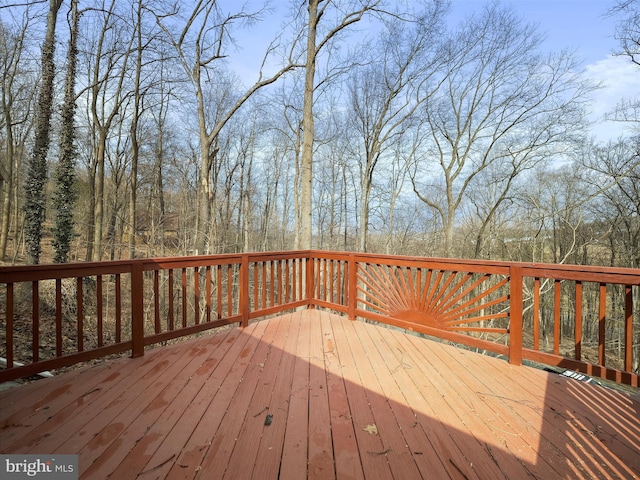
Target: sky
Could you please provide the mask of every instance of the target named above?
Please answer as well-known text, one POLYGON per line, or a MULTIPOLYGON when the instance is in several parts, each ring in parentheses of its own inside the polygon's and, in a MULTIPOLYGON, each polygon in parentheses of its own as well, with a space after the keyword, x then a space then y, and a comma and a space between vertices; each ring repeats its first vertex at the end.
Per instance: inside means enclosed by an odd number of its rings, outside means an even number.
MULTIPOLYGON (((502 0, 502 3, 513 7, 514 11, 528 21, 538 24, 540 30, 546 34, 544 48, 557 51, 564 49, 573 50, 580 61, 586 75, 602 86, 594 95, 594 101, 591 107, 591 121, 598 122, 593 128, 593 135, 600 141, 613 140, 623 133, 625 127, 619 123, 609 122, 602 122, 603 117, 623 98, 633 98, 637 96, 640 77, 640 69, 632 64, 626 57, 612 55, 618 48, 618 44, 614 37, 617 19, 606 16, 607 10, 615 3, 611 0, 502 0)), ((462 17, 485 5, 485 0, 452 0, 452 17, 462 17)))

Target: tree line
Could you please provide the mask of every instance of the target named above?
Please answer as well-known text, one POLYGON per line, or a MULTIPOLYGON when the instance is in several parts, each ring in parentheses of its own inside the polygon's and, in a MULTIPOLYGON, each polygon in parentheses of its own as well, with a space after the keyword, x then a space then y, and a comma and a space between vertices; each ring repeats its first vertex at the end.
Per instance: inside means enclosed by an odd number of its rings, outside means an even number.
MULTIPOLYGON (((621 136, 608 142, 595 141, 587 112, 598 86, 588 80, 570 50, 543 50, 544 32, 499 2, 490 2, 458 23, 452 22, 449 1, 311 0, 291 2, 286 8, 263 1, 238 2, 217 0, 38 0, 0 4, 0 261, 14 263, 86 261, 153 256, 312 248, 564 263, 640 267, 640 147, 638 98, 612 106, 609 118, 621 123, 621 136)), ((618 19, 619 54, 640 65, 639 0, 613 2, 608 13, 618 19)))

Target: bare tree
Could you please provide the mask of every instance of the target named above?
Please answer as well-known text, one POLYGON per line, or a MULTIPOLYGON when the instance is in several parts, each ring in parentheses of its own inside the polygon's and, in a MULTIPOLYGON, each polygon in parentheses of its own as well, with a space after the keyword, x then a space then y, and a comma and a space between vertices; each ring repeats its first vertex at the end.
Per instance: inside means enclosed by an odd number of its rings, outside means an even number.
POLYGON ((184 6, 184 2, 175 3, 172 14, 156 18, 177 52, 185 73, 194 89, 197 103, 198 129, 200 144, 200 167, 198 185, 198 222, 195 243, 196 253, 207 253, 215 247, 207 241, 213 223, 212 208, 212 193, 213 189, 211 175, 218 156, 218 142, 221 131, 229 121, 250 97, 264 87, 273 83, 295 66, 289 61, 272 75, 265 75, 265 67, 273 51, 278 47, 275 42, 268 46, 256 81, 220 111, 213 121, 207 118, 207 112, 214 110, 209 102, 207 84, 214 77, 221 78, 224 71, 223 65, 233 41, 233 27, 252 24, 260 19, 261 11, 247 11, 243 5, 237 12, 225 13, 217 0, 199 0, 193 5, 184 6), (167 17, 176 18, 189 7, 184 26, 175 34, 167 17))
POLYGON ((105 164, 109 135, 119 122, 124 120, 124 110, 131 92, 124 87, 128 75, 135 37, 129 25, 124 23, 116 8, 118 4, 115 0, 111 0, 104 10, 97 12, 92 22, 87 22, 85 26, 96 30, 87 35, 87 44, 83 46, 84 62, 87 68, 87 84, 86 93, 88 125, 92 138, 92 155, 88 166, 90 190, 90 201, 87 214, 87 260, 101 260, 103 247, 105 220, 105 164))
MULTIPOLYGON (((564 149, 572 137, 578 136, 583 125, 583 109, 591 85, 581 80, 572 57, 566 53, 542 55, 536 52, 542 38, 534 26, 525 24, 508 9, 492 4, 480 14, 466 21, 452 37, 446 39, 442 47, 448 49, 448 69, 439 89, 424 110, 424 118, 430 137, 430 147, 423 160, 415 165, 412 177, 415 192, 424 203, 438 213, 444 226, 444 255, 454 254, 453 247, 456 216, 482 171, 497 163, 503 164, 509 173, 504 186, 508 190, 514 178, 533 165, 564 149), (433 189, 441 190, 445 203, 436 200, 433 189), (424 163, 429 157, 435 160, 432 165, 424 163)), ((498 198, 505 200, 505 193, 498 198)))
POLYGON ((308 249, 312 247, 313 179, 314 123, 314 96, 316 88, 316 68, 318 57, 321 51, 344 30, 363 19, 367 13, 381 11, 383 0, 377 0, 350 2, 338 6, 334 2, 326 0, 309 0, 305 16, 306 22, 307 40, 305 58, 305 72, 302 129, 303 130, 301 164, 300 233, 297 239, 297 248, 308 249), (325 19, 321 25, 320 21, 323 17, 325 19))
POLYGON ((55 51, 55 34, 58 12, 63 0, 50 0, 45 38, 43 43, 41 60, 42 80, 38 101, 33 152, 28 168, 25 184, 26 203, 25 208, 25 224, 27 251, 27 263, 32 264, 38 264, 40 260, 42 233, 46 207, 46 197, 44 189, 47 176, 47 158, 49 147, 55 73, 54 55, 55 51))
POLYGON ((27 43, 27 33, 31 24, 29 16, 25 14, 15 28, 0 21, 0 89, 1 95, 0 128, 5 137, 1 139, 3 158, 0 158, 0 261, 5 261, 8 242, 12 226, 17 232, 18 184, 17 175, 26 152, 26 143, 33 124, 32 109, 38 84, 28 72, 29 58, 27 43), (15 208, 16 214, 12 214, 15 208))
POLYGON ((74 232, 74 209, 77 196, 75 181, 75 175, 76 153, 74 143, 76 135, 74 121, 76 109, 75 87, 76 77, 78 25, 79 21, 78 6, 78 0, 71 0, 70 13, 70 31, 67 56, 67 69, 65 77, 65 89, 61 115, 62 117, 59 145, 60 158, 55 171, 56 182, 53 202, 56 209, 56 221, 53 244, 54 248, 54 261, 58 263, 67 263, 74 232))
POLYGON ((432 92, 431 79, 439 71, 441 58, 435 48, 436 39, 441 30, 445 7, 442 2, 436 1, 425 11, 403 18, 394 17, 385 21, 385 26, 374 45, 365 45, 365 50, 375 53, 368 64, 358 70, 349 83, 349 90, 353 125, 359 136, 360 202, 360 222, 358 247, 360 251, 367 251, 370 200, 376 167, 392 143, 403 141, 403 136, 410 126, 417 109, 427 101, 432 92))

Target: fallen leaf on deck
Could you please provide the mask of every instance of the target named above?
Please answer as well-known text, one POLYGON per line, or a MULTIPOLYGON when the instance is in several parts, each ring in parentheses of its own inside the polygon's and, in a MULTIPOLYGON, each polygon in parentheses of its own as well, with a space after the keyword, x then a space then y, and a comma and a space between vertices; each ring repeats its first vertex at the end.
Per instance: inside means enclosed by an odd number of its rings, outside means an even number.
POLYGON ((376 425, 374 424, 368 424, 362 429, 370 434, 378 434, 378 430, 376 425))

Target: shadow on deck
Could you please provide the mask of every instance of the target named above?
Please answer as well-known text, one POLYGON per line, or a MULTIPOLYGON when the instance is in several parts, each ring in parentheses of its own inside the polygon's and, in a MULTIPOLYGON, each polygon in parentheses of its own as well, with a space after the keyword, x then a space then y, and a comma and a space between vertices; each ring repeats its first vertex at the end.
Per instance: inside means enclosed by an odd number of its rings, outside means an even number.
POLYGON ((142 358, 112 360, 94 367, 80 369, 0 393, 0 453, 78 453, 81 479, 221 478, 323 478, 439 478, 640 478, 640 402, 638 397, 470 352, 413 335, 317 310, 305 310, 172 345, 148 351, 142 358))

